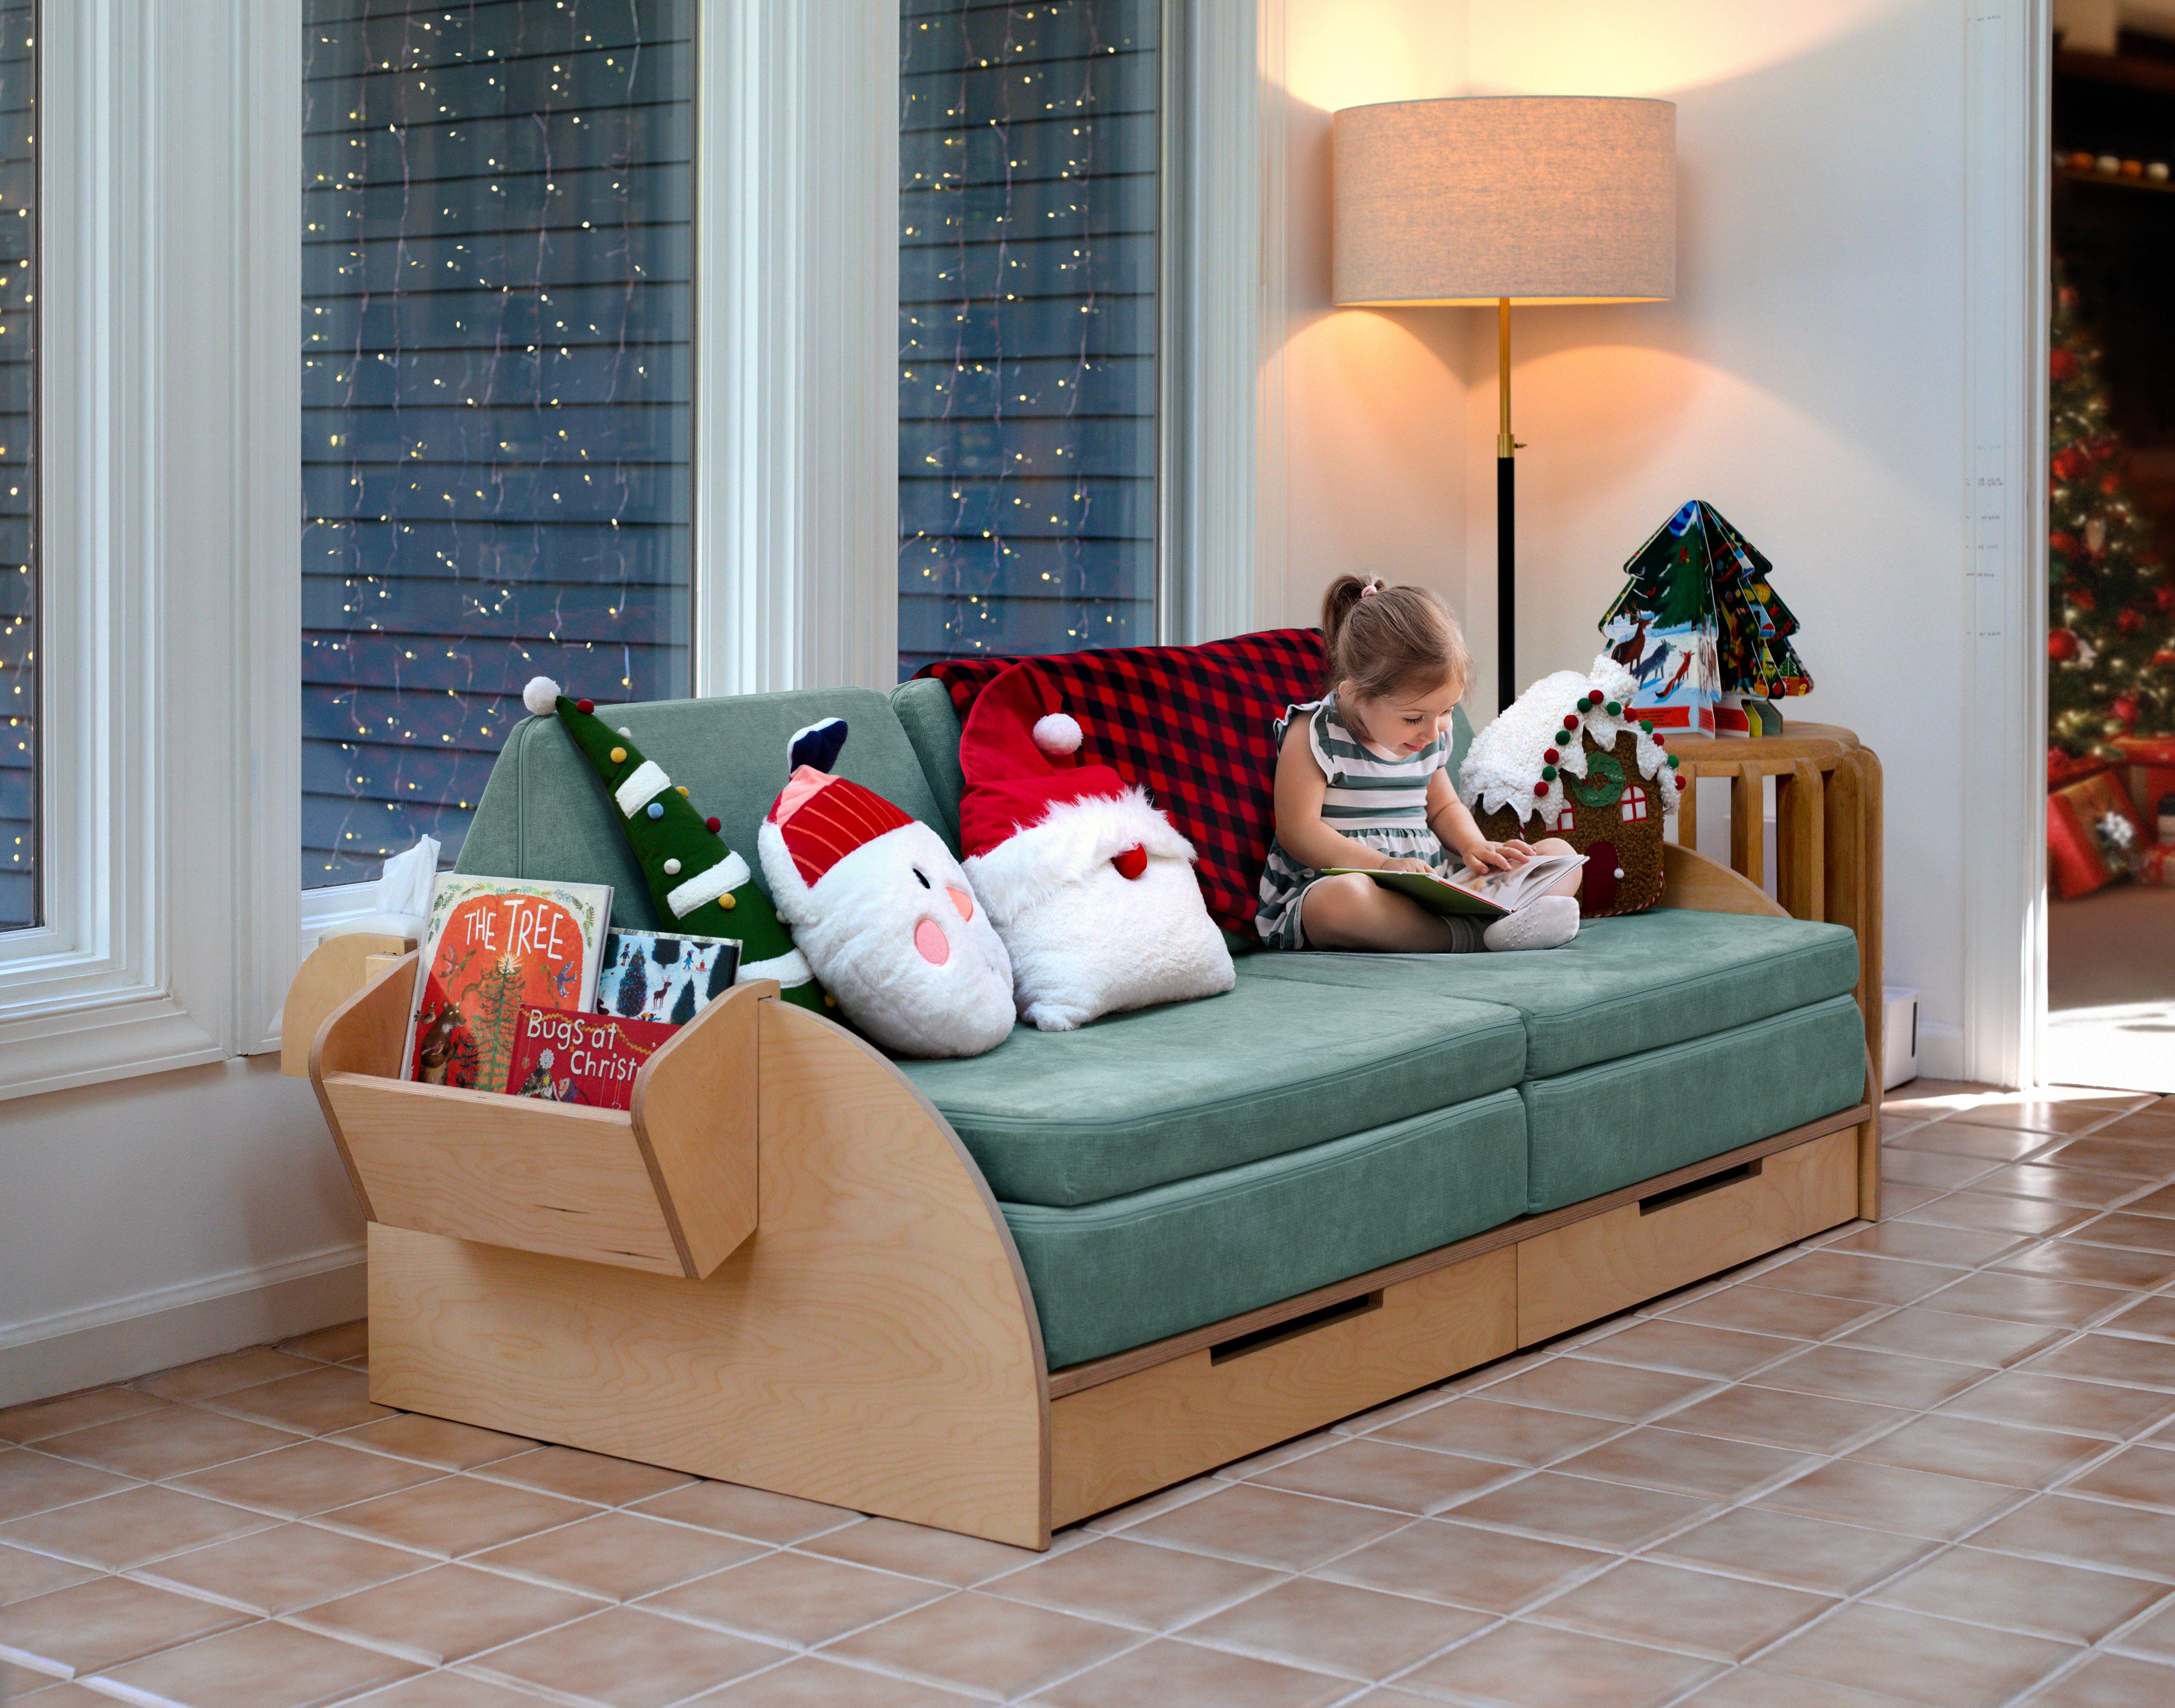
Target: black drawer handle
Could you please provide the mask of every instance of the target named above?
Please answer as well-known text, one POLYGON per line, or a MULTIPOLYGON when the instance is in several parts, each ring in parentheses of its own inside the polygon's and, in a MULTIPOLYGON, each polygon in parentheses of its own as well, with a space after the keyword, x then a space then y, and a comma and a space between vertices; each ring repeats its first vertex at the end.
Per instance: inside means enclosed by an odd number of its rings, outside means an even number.
POLYGON ((1221 1364, 1377 1309, 1382 1304, 1383 1292, 1379 1290, 1322 1307, 1311 1312, 1227 1340, 1211 1347, 1212 1365, 1221 1364))
POLYGON ((1642 1216, 1664 1210, 1696 1197, 1760 1176, 1765 1158, 1757 1158, 1640 1200, 1639 1209, 1642 1216))

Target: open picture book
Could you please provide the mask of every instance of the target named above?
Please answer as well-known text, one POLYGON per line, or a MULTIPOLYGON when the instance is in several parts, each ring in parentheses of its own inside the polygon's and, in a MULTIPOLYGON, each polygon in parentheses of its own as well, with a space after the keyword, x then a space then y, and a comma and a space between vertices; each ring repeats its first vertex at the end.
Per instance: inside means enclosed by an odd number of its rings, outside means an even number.
POLYGON ((1390 871, 1345 868, 1325 868, 1325 876, 1355 872, 1408 897, 1439 915, 1466 915, 1492 920, 1505 916, 1546 892, 1566 874, 1583 867, 1587 855, 1571 854, 1537 854, 1508 871, 1476 873, 1462 866, 1453 869, 1445 879, 1413 871, 1390 871))

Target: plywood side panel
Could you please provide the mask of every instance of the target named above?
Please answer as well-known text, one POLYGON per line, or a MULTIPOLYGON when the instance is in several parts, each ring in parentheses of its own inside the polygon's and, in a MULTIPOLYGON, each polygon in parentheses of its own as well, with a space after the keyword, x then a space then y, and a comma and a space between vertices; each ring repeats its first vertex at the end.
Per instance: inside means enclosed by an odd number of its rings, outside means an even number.
POLYGON ((1117 1505, 1515 1350, 1516 1261, 1507 1247, 1381 1289, 1380 1304, 1222 1360, 1209 1348, 1051 1402, 1052 1522, 1060 1526, 1117 1505))
POLYGON ((1636 1201, 1523 1241, 1517 1248, 1518 1343, 1527 1347, 1854 1217, 1858 1206, 1858 1134, 1853 1127, 1759 1160, 1757 1173, 1652 1209, 1636 1201))
POLYGON ((676 1276, 687 1272, 626 1113, 352 1074, 332 1074, 320 1082, 333 1118, 365 1187, 374 1219, 401 1228, 676 1276))
POLYGON ((298 969, 284 1003, 280 1033, 280 1072, 290 1076, 308 1076, 312 1046, 323 1022, 372 979, 368 963, 379 956, 399 957, 413 946, 408 940, 377 934, 355 933, 324 938, 298 969))
POLYGON ((381 1402, 1028 1547, 1047 1545, 1047 1400, 1039 1329, 1008 1231, 955 1135, 888 1062, 844 1030, 797 1008, 767 1000, 759 1004, 760 1213, 758 1229, 708 1280, 670 1279, 373 1226, 371 1235, 372 1396, 381 1402))
POLYGON ((755 1228, 758 1208, 757 1141, 760 1005, 778 994, 777 982, 764 980, 735 987, 719 996, 643 1065, 632 1087, 631 1120, 689 1275, 708 1276, 755 1228))
POLYGON ((1664 843, 1664 888, 1661 905, 1692 910, 1782 917, 1787 917, 1786 910, 1758 885, 1679 843, 1664 843))

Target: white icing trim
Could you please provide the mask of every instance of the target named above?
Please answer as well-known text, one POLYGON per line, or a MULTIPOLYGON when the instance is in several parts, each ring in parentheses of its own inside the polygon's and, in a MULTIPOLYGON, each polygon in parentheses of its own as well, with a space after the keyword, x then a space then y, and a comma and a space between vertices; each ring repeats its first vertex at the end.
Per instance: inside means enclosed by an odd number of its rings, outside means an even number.
POLYGON ((670 779, 665 772, 652 760, 646 760, 615 789, 615 800, 624 817, 631 818, 651 800, 670 786, 670 779))
POLYGON ((1556 779, 1543 779, 1543 768, 1568 715, 1578 723, 1581 734, 1603 751, 1612 751, 1620 734, 1633 734, 1636 766, 1641 777, 1653 784, 1665 818, 1676 811, 1678 791, 1661 780, 1668 774, 1667 748, 1652 735, 1639 730, 1636 714, 1628 710, 1636 686, 1630 673, 1604 652, 1596 658, 1589 675, 1562 670, 1540 680, 1473 740, 1459 773, 1458 794, 1468 805, 1483 812, 1510 807, 1521 822, 1538 815, 1551 827, 1566 803, 1562 774, 1584 778, 1588 767, 1583 740, 1558 755, 1556 779), (1580 715, 1571 710, 1579 698, 1595 690, 1627 708, 1624 716, 1611 717, 1599 705, 1580 715), (1546 781, 1546 792, 1535 794, 1535 786, 1546 781))
POLYGON ((667 893, 666 903, 675 919, 683 918, 696 908, 750 881, 751 870, 742 856, 729 851, 724 859, 686 880, 667 893))
POLYGON ((813 976, 800 950, 794 949, 784 955, 760 962, 741 964, 738 969, 735 982, 745 983, 759 979, 775 979, 782 987, 789 989, 812 981, 813 976))

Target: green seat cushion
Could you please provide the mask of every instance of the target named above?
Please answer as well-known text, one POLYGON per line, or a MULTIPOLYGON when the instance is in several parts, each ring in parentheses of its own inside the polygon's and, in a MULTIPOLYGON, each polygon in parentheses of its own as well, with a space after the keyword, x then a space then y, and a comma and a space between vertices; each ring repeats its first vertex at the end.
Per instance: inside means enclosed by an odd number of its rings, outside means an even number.
POLYGON ((1841 995, 1658 1049, 1527 1082, 1520 1090, 1527 1108, 1530 1151, 1527 1210, 1537 1214, 1617 1189, 1784 1131, 1858 1103, 1865 1093, 1867 1060, 1863 1021, 1853 998, 1841 995))
MULTIPOLYGON (((697 811, 721 819, 721 835, 762 879, 755 833, 788 776, 787 745, 794 731, 831 716, 845 718, 850 733, 837 770, 876 791, 917 820, 942 828, 941 815, 914 748, 884 697, 869 689, 846 688, 599 707, 599 715, 614 728, 626 728, 637 746, 687 790, 697 811)), ((464 873, 613 883, 615 924, 645 930, 659 924, 646 883, 600 779, 555 718, 531 718, 515 726, 491 775, 455 866, 464 873)))
POLYGON ((1373 993, 1381 1000, 1411 1001, 1419 990, 1502 1005, 1521 1013, 1527 1030, 1527 1076, 1540 1078, 1673 1044, 1851 992, 1858 978, 1856 936, 1845 926, 1780 918, 1658 908, 1638 914, 1586 920, 1573 943, 1543 952, 1455 956, 1390 956, 1284 951, 1260 957, 1266 976, 1373 993))
POLYGON ((1525 1201, 1527 1164, 1523 1113, 1516 1092, 1505 1092, 1311 1147, 1077 1209, 1001 1203, 1034 1296, 1049 1364, 1054 1369, 1131 1347, 1249 1310, 1483 1231, 1518 1214, 1525 1201))
POLYGON ((1218 996, 1111 1016, 1075 1031, 1046 1033, 1020 1026, 994 1051, 967 1060, 901 1061, 898 1065, 954 1126, 1001 1200, 1024 1205, 1084 1206, 1304 1148, 1515 1086, 1521 1076, 1526 1043, 1520 1018, 1508 1008, 1451 998, 1395 1003, 1353 1000, 1349 991, 1257 975, 1267 955, 1239 961, 1235 988, 1218 996))

